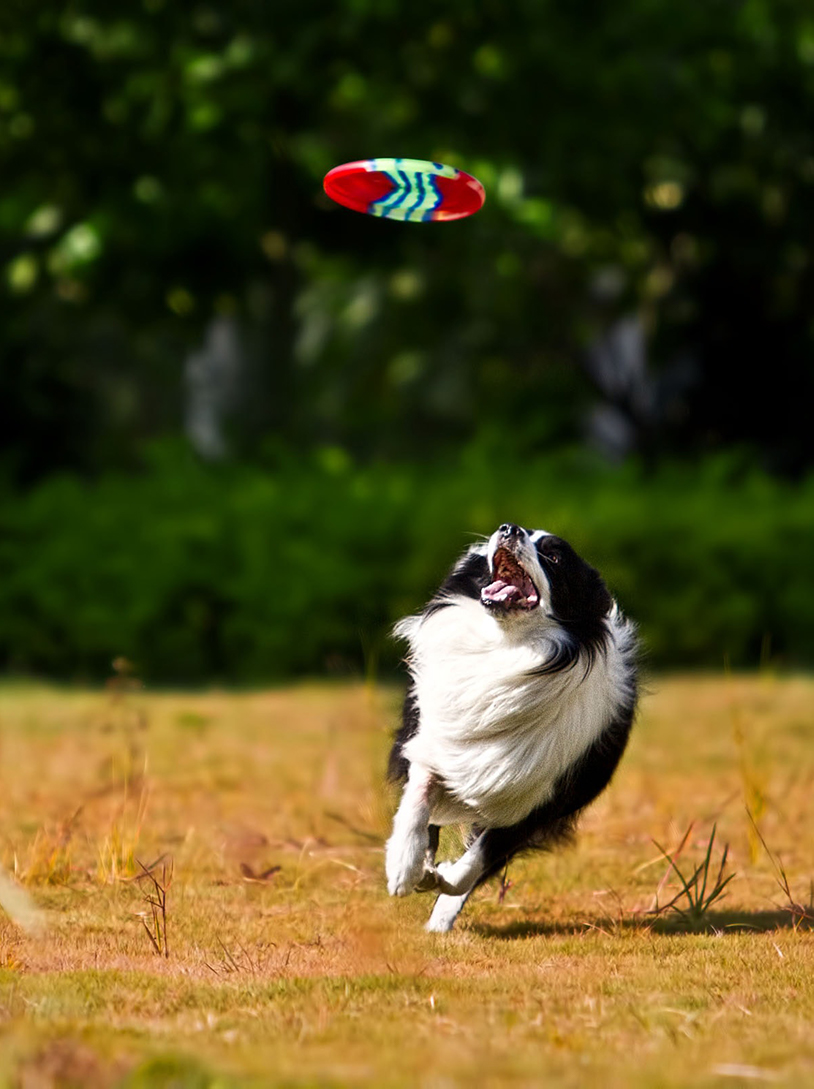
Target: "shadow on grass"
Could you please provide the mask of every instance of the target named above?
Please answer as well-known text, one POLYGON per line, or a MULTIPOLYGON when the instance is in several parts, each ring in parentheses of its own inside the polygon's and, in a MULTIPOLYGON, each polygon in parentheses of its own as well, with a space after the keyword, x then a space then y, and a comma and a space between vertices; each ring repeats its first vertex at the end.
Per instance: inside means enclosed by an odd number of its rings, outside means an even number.
POLYGON ((693 935, 708 934, 723 935, 749 932, 766 933, 799 929, 811 931, 814 927, 809 919, 801 919, 789 910, 778 909, 770 911, 725 911, 709 912, 701 921, 694 921, 673 913, 662 915, 629 915, 622 917, 606 917, 569 923, 559 922, 514 921, 503 925, 471 923, 469 929, 480 936, 501 940, 515 940, 538 936, 579 936, 594 931, 611 936, 630 931, 663 935, 693 935))

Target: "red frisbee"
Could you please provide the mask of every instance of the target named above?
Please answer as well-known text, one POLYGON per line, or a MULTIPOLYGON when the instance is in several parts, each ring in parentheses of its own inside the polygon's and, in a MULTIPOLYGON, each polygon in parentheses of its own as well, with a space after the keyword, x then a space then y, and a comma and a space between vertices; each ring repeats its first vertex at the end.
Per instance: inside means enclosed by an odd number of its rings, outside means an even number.
POLYGON ((483 185, 472 176, 454 167, 423 160, 392 158, 381 158, 350 162, 336 167, 325 176, 324 189, 328 196, 338 203, 359 212, 402 221, 423 222, 460 219, 478 212, 486 200, 483 185))

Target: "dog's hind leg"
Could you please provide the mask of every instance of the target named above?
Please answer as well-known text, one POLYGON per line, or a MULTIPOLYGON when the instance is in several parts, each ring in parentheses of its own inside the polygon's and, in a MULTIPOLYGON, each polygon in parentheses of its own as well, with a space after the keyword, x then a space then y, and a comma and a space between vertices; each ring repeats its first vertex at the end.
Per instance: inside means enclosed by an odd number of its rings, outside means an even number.
POLYGON ((428 836, 429 842, 427 850, 427 858, 428 864, 435 865, 435 857, 438 850, 440 839, 440 826, 430 824, 428 830, 428 836))
MULTIPOLYGON (((430 916, 425 928, 428 932, 449 932, 472 892, 467 892, 458 895, 450 895, 442 892, 437 898, 430 916)), ((468 850, 477 841, 483 830, 475 826, 470 826, 465 837, 465 846, 468 850)), ((438 871, 435 869, 436 881, 435 888, 439 888, 438 871)), ((436 841, 436 852, 438 845, 436 841)))
POLYGON ((454 861, 444 861, 437 864, 438 882, 437 886, 444 895, 457 897, 463 894, 468 894, 483 877, 488 861, 488 855, 484 848, 488 846, 489 830, 478 835, 461 857, 454 861))
POLYGON ((491 831, 481 831, 469 843, 468 848, 460 858, 454 862, 449 861, 437 863, 437 888, 441 889, 441 894, 437 899, 425 929, 432 932, 446 932, 450 931, 473 889, 485 879, 492 859, 489 847, 491 831))
POLYGON ((468 897, 475 888, 501 871, 516 854, 532 848, 542 849, 558 841, 566 840, 572 830, 574 818, 572 814, 556 814, 542 807, 514 826, 483 830, 458 860, 437 863, 437 888, 441 891, 426 928, 432 931, 450 931, 468 897))

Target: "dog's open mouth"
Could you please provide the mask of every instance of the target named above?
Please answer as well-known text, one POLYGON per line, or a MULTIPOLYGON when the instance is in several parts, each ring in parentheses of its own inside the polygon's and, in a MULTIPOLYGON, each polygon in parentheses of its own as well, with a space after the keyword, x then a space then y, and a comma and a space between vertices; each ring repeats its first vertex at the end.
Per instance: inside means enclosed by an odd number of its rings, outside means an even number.
POLYGON ((493 566, 494 581, 481 591, 481 603, 489 608, 496 607, 506 610, 531 610, 539 604, 539 594, 533 582, 515 556, 507 548, 498 548, 494 555, 493 566))

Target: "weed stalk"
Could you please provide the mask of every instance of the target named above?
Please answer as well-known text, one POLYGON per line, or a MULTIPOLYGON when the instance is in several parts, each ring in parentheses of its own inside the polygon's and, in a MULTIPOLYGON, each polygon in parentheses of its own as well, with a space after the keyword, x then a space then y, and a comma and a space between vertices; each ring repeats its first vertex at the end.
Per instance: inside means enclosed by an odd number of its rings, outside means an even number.
POLYGON ((703 925, 712 905, 722 898, 729 883, 735 876, 735 872, 724 877, 730 844, 725 844, 718 868, 714 879, 713 849, 718 825, 713 825, 704 858, 687 879, 675 860, 686 845, 693 827, 691 823, 677 848, 671 855, 656 840, 652 841, 669 864, 668 874, 671 869, 680 881, 681 889, 667 904, 659 906, 656 893, 656 904, 651 913, 658 915, 672 909, 693 926, 703 925), (681 900, 686 900, 685 906, 680 906, 681 900))
POLYGON ((137 860, 142 873, 137 880, 149 882, 149 890, 143 892, 143 897, 150 910, 151 925, 147 924, 147 912, 140 913, 141 922, 157 955, 169 958, 167 919, 167 893, 172 880, 173 870, 172 861, 162 863, 161 880, 155 874, 155 866, 148 868, 141 861, 137 860))

